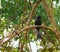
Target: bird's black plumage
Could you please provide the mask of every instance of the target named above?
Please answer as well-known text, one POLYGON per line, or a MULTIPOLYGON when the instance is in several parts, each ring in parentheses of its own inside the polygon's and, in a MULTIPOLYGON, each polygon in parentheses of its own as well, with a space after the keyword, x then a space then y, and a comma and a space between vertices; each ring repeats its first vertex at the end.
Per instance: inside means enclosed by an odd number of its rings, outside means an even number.
MULTIPOLYGON (((41 21, 41 16, 38 16, 37 18, 36 16, 35 25, 41 25, 42 24, 41 21)), ((37 30, 39 30, 39 27, 37 27, 37 30)))
MULTIPOLYGON (((38 16, 37 18, 36 16, 35 25, 41 25, 42 24, 41 21, 41 16, 38 16)), ((39 28, 40 29, 39 27, 36 27, 37 31, 37 39, 40 38, 42 38, 41 35, 39 28)))

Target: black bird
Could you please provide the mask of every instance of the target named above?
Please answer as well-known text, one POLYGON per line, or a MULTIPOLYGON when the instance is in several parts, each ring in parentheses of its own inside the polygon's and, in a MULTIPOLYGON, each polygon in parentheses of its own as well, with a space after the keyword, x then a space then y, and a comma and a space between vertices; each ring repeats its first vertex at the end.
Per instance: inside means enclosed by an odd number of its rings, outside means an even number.
MULTIPOLYGON (((36 25, 42 25, 41 18, 41 16, 37 16, 39 17, 36 17, 35 24, 36 25)), ((42 39, 42 37, 40 31, 40 27, 36 27, 37 31, 37 39, 40 39, 38 38, 42 39)))

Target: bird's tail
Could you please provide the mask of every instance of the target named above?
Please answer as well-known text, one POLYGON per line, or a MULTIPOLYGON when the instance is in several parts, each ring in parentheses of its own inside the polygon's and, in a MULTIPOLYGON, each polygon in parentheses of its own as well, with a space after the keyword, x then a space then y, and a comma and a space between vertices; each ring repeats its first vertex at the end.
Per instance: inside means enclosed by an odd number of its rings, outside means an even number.
POLYGON ((37 39, 42 39, 42 38, 41 34, 39 30, 37 30, 37 39))

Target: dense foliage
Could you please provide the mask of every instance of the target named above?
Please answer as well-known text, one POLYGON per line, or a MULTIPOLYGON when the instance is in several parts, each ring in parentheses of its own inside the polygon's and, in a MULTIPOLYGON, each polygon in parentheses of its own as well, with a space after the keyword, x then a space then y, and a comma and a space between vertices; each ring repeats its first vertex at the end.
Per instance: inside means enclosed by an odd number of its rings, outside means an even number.
MULTIPOLYGON (((31 11, 34 6, 34 4, 38 1, 36 0, 30 0, 32 1, 28 0, 1 0, 1 4, 0 5, 1 5, 0 10, 0 36, 3 38, 0 38, 1 39, 2 39, 6 36, 8 36, 5 34, 10 34, 7 32, 10 32, 16 29, 16 30, 20 30, 25 28, 26 26, 29 27, 27 24, 29 20, 29 16, 31 11)), ((37 40, 36 36, 36 32, 35 28, 31 28, 33 29, 29 29, 22 32, 18 35, 12 38, 12 41, 10 38, 10 41, 9 41, 3 45, 3 47, 1 49, 2 52, 6 51, 7 52, 20 52, 18 51, 23 52, 21 51, 26 52, 31 52, 29 51, 34 52, 32 50, 34 49, 31 49, 31 43, 32 41, 34 45, 34 41, 35 43, 37 47, 36 46, 37 52, 41 52, 39 51, 43 52, 45 51, 49 52, 47 51, 53 52, 51 51, 55 52, 60 49, 57 38, 56 37, 54 33, 55 32, 50 31, 52 30, 46 29, 41 28, 42 37, 44 38, 44 39, 40 41, 41 40, 37 40), (12 44, 13 41, 18 41, 17 44, 18 42, 18 46, 15 47, 11 45, 16 44, 14 43, 12 44), (40 46, 44 47, 42 48, 38 47, 40 46)), ((35 9, 31 20, 30 25, 34 25, 36 17, 37 16, 39 15, 43 18, 41 20, 43 24, 47 26, 48 27, 52 28, 50 21, 46 13, 46 11, 42 2, 40 2, 40 3, 35 9)), ((59 7, 60 1, 56 0, 53 0, 52 3, 54 4, 52 4, 54 11, 54 18, 57 25, 60 31, 60 5, 59 7)), ((51 0, 46 0, 49 5, 50 1, 51 0)))

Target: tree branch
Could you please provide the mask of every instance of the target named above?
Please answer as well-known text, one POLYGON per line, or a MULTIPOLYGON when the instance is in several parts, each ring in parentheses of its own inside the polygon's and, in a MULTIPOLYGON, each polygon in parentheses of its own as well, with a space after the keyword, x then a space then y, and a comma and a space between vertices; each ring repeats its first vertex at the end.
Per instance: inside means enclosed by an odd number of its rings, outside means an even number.
POLYGON ((31 20, 33 16, 33 14, 35 10, 35 9, 41 1, 42 0, 39 0, 34 4, 29 16, 29 20, 27 22, 28 25, 30 25, 31 20))
POLYGON ((56 24, 54 17, 54 11, 52 7, 51 9, 50 5, 49 7, 47 1, 46 0, 42 0, 42 4, 43 3, 47 14, 51 23, 52 27, 53 31, 54 29, 55 35, 57 36, 59 43, 60 41, 60 32, 56 24))
POLYGON ((3 42, 4 38, 1 43, 0 41, 0 46, 1 46, 6 43, 11 39, 17 35, 18 35, 22 32, 26 30, 32 29, 38 27, 51 30, 53 33, 54 31, 53 30, 46 26, 39 26, 31 25, 31 26, 24 28, 19 31, 18 30, 12 31, 12 36, 10 37, 5 41, 4 40, 3 42))

